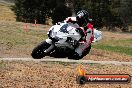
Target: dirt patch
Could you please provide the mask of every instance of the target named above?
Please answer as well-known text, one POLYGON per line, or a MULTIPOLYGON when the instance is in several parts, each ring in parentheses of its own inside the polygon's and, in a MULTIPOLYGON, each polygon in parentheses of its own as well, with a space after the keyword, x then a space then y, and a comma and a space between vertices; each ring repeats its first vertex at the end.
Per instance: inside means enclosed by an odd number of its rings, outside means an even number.
MULTIPOLYGON (((77 68, 80 65, 76 64, 60 63, 55 62, 50 63, 44 62, 39 62, 13 61, 1 61, 1 64, 5 64, 4 65, 0 67, 0 87, 5 88, 13 87, 18 88, 57 88, 106 88, 106 86, 109 88, 131 88, 132 84, 132 83, 126 84, 88 84, 80 86, 81 85, 76 84, 76 76, 78 75, 77 68)), ((91 64, 86 64, 82 66, 86 69, 88 74, 128 74, 132 75, 132 66, 122 65, 109 65, 91 64)))

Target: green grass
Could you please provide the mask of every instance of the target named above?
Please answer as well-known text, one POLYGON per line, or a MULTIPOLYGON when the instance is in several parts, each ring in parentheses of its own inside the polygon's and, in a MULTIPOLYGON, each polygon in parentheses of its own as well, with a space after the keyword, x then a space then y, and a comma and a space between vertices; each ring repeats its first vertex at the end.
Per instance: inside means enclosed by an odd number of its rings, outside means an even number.
POLYGON ((100 42, 94 44, 93 47, 97 49, 107 50, 108 51, 117 52, 122 54, 131 55, 132 57, 132 39, 131 38, 129 39, 124 39, 120 40, 122 39, 116 40, 112 39, 111 41, 111 39, 106 41, 104 40, 100 42))
POLYGON ((110 51, 116 52, 128 55, 131 55, 132 57, 132 47, 127 47, 123 46, 125 47, 121 46, 114 46, 106 45, 102 45, 98 44, 100 45, 95 45, 93 46, 94 48, 99 49, 110 51))

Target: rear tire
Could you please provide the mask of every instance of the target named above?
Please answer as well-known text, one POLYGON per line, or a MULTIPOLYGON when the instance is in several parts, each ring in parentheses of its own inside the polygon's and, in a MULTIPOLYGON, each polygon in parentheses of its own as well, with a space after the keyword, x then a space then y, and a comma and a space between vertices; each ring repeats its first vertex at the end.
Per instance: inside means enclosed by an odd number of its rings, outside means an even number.
POLYGON ((35 59, 39 59, 43 58, 46 54, 44 51, 50 47, 52 45, 50 44, 45 41, 42 42, 37 46, 34 48, 31 54, 31 56, 35 59))

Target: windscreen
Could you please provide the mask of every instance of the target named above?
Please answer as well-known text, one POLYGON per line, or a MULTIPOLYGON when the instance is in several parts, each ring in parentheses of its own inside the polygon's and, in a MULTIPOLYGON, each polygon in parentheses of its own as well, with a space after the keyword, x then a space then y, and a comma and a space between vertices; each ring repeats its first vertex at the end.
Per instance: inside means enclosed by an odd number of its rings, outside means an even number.
POLYGON ((60 32, 67 33, 68 33, 67 28, 68 28, 68 24, 64 24, 60 29, 60 32))

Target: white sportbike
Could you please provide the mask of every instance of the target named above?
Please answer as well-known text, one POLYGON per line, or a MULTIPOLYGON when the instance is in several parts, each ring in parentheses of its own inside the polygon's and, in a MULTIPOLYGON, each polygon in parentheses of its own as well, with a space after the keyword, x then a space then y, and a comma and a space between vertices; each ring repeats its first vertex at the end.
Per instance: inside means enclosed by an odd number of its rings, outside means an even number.
POLYGON ((48 38, 44 41, 42 42, 34 48, 31 54, 31 56, 35 59, 39 59, 44 57, 48 55, 50 56, 51 55, 58 56, 56 55, 61 56, 65 56, 69 58, 69 59, 73 59, 78 60, 82 58, 88 54, 91 48, 91 44, 92 42, 90 40, 91 36, 93 36, 93 34, 91 30, 92 29, 87 29, 86 32, 86 42, 82 41, 82 36, 78 30, 77 30, 79 27, 80 26, 76 23, 68 23, 64 21, 52 26, 49 30, 47 34, 48 34, 48 38))

